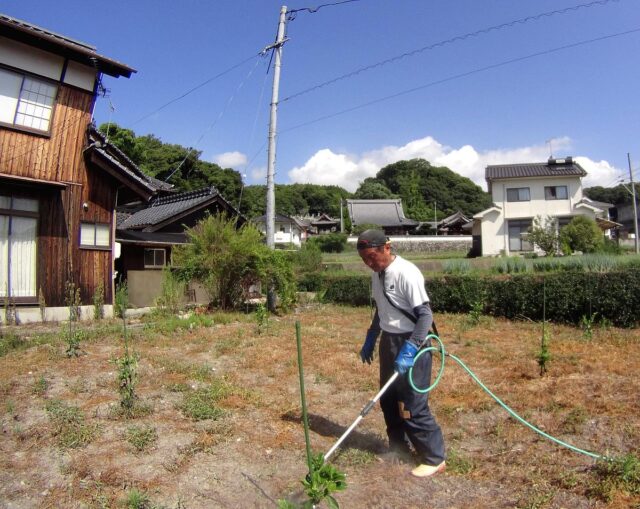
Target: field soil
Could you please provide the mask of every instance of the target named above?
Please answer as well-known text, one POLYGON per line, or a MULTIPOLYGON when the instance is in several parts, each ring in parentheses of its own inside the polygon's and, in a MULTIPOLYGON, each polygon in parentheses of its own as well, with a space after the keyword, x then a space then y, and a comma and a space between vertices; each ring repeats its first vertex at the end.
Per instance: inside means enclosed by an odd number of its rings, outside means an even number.
MULTIPOLYGON (((214 314, 182 320, 150 317, 128 324, 129 349, 137 355, 136 413, 127 417, 121 413, 117 362, 124 352, 122 322, 106 321, 87 326, 79 357, 68 358, 62 333, 66 325, 4 326, 1 339, 12 346, 0 359, 0 508, 114 508, 125 507, 186 509, 276 507, 278 499, 298 503, 306 500, 301 482, 307 472, 295 330, 295 321, 300 321, 306 400, 309 412, 311 449, 318 453, 328 450, 378 389, 377 361, 364 366, 357 355, 370 319, 370 309, 307 304, 286 315, 270 317, 266 327, 259 328, 254 314, 214 314), (198 409, 208 403, 190 397, 216 387, 218 412, 208 418, 188 410, 187 400, 198 409)), ((430 404, 446 436, 448 471, 429 479, 417 479, 408 474, 414 464, 387 459, 383 418, 378 406, 363 420, 331 462, 347 476, 347 489, 334 495, 342 508, 640 508, 640 496, 604 479, 597 472, 594 459, 551 442, 510 417, 449 357, 443 377, 430 396, 430 404)), ((587 451, 614 456, 640 453, 640 331, 595 327, 589 339, 582 329, 548 324, 551 358, 543 376, 537 361, 542 335, 542 325, 482 317, 476 324, 466 315, 437 315, 438 325, 446 350, 462 359, 477 376, 515 412, 551 435, 587 451)))

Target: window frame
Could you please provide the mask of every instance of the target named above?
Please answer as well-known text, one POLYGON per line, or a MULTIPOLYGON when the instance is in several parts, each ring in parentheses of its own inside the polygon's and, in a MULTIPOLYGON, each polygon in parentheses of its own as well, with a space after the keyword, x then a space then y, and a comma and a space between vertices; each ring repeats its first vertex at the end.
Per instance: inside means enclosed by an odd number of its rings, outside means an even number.
POLYGON ((522 236, 526 235, 533 224, 533 219, 523 218, 521 219, 509 219, 507 222, 507 235, 509 246, 509 252, 530 252, 534 251, 534 245, 522 236), (517 240, 519 243, 519 249, 512 249, 512 241, 517 240), (519 230, 518 236, 512 236, 511 229, 517 227, 519 230))
MULTIPOLYGON (((35 272, 33 276, 35 283, 33 295, 19 296, 10 296, 11 301, 18 304, 30 304, 37 302, 38 276, 38 252, 40 220, 40 212, 41 204, 38 198, 27 194, 11 193, 1 195, 9 198, 9 208, 0 207, 0 215, 8 217, 9 222, 8 227, 9 228, 7 240, 11 239, 11 234, 12 218, 26 218, 35 220, 34 254, 35 262, 35 272), (27 199, 35 202, 38 210, 34 211, 13 208, 13 203, 15 199, 27 199)), ((8 294, 12 293, 10 284, 11 278, 11 273, 9 272, 10 264, 10 252, 9 255, 6 268, 7 272, 7 279, 9 286, 8 294)), ((2 289, 0 299, 8 297, 4 294, 4 289, 2 289)), ((0 267, 1 271, 5 267, 0 267)))
POLYGON ((112 231, 111 224, 97 221, 80 221, 79 225, 79 229, 78 244, 80 249, 94 250, 111 251, 112 249, 112 231), (83 226, 93 226, 93 234, 94 244, 82 244, 82 232, 83 226), (108 234, 108 240, 107 245, 100 245, 96 243, 97 239, 97 226, 103 226, 107 228, 108 234))
POLYGON ((515 188, 506 188, 506 202, 524 202, 531 201, 531 195, 529 187, 519 187, 515 188), (526 191, 526 198, 521 198, 521 192, 526 191), (515 190, 516 196, 514 200, 512 195, 515 190))
POLYGON ((167 248, 144 248, 143 253, 143 265, 145 269, 162 269, 167 266, 167 248), (147 264, 147 252, 152 251, 154 252, 154 264, 152 265, 147 264), (163 264, 159 266, 156 262, 156 256, 157 252, 163 252, 163 264))
POLYGON ((544 190, 545 200, 553 201, 558 200, 568 200, 569 197, 568 192, 568 185, 559 185, 557 186, 544 186, 544 190), (558 190, 564 189, 565 197, 558 197, 558 190), (556 195, 551 195, 553 191, 556 195))
POLYGON ((0 65, 0 71, 14 74, 20 77, 21 81, 17 97, 15 97, 16 103, 12 116, 12 122, 0 121, 0 126, 19 131, 46 137, 50 137, 52 132, 52 128, 55 116, 57 101, 60 89, 60 84, 58 81, 4 65, 0 65), (51 112, 48 121, 48 129, 44 130, 16 123, 16 119, 19 113, 19 109, 26 79, 42 83, 51 86, 55 89, 52 97, 51 112))

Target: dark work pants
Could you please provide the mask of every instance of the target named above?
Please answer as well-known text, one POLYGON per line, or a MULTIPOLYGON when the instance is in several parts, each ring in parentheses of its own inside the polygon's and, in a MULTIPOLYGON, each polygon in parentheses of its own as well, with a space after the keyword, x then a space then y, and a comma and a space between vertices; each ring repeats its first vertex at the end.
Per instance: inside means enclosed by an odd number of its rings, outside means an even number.
MULTIPOLYGON (((409 440, 415 449, 422 463, 432 465, 439 465, 445 458, 443 433, 430 411, 428 404, 428 395, 415 392, 410 386, 407 374, 399 376, 391 387, 379 398, 387 428, 390 450, 407 450, 409 440)), ((382 331, 379 349, 380 369, 380 386, 382 387, 394 372, 394 361, 405 340, 409 337, 411 333, 401 334, 392 334, 382 331)), ((413 381, 418 388, 427 388, 431 382, 432 356, 430 351, 420 356, 413 368, 413 381)))

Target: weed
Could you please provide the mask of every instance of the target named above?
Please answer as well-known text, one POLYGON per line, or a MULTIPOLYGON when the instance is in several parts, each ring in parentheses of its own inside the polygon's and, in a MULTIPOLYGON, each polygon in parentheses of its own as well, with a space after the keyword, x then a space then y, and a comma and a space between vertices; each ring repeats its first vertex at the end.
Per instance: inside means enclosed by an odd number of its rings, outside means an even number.
POLYGON ((25 346, 25 342, 18 336, 12 333, 0 336, 0 357, 4 356, 11 351, 19 349, 25 346))
POLYGON ((114 316, 118 318, 125 318, 126 310, 128 307, 128 302, 129 300, 127 282, 123 282, 116 285, 116 289, 114 299, 114 316))
POLYGON ((156 303, 162 312, 172 314, 176 314, 181 310, 182 304, 182 300, 185 289, 185 284, 178 279, 175 274, 167 266, 163 270, 163 276, 160 296, 158 298, 156 303))
POLYGON ((46 302, 44 294, 42 287, 39 288, 38 297, 38 303, 40 311, 41 319, 42 323, 46 322, 46 302))
POLYGON ((311 504, 305 504, 305 507, 313 507, 322 501, 325 501, 329 508, 335 509, 339 508, 338 503, 332 495, 332 493, 346 489, 346 476, 332 465, 324 462, 324 457, 323 453, 319 453, 313 457, 311 463, 311 470, 302 482, 305 489, 305 493, 308 497, 311 504))
POLYGON ((90 425, 86 424, 84 416, 80 409, 74 406, 70 406, 59 400, 52 400, 47 403, 46 410, 53 425, 53 434, 57 439, 58 447, 65 448, 72 448, 83 447, 92 441, 96 435, 99 428, 95 425, 90 425))
POLYGON ((85 335, 82 330, 72 328, 64 332, 64 338, 67 344, 67 348, 65 351, 66 356, 70 358, 79 356, 81 352, 80 344, 83 339, 85 339, 85 335))
POLYGON ((195 390, 186 394, 180 408, 184 415, 196 421, 210 419, 216 420, 224 415, 225 411, 217 405, 219 401, 233 392, 233 388, 225 380, 216 380, 206 387, 195 390))
POLYGON ((139 452, 147 450, 157 442, 158 436, 156 428, 153 426, 147 425, 149 426, 132 426, 127 429, 125 435, 127 441, 139 452))
POLYGON ((479 325, 482 315, 484 306, 482 300, 476 300, 471 304, 471 308, 467 317, 467 321, 470 326, 474 326, 479 325))
POLYGON ((118 390, 120 395, 120 408, 125 414, 133 412, 137 397, 135 390, 138 380, 137 373, 138 355, 129 352, 127 345, 125 340, 125 352, 123 356, 115 360, 117 367, 118 390))
POLYGON ((624 456, 598 461, 594 469, 594 473, 598 481, 593 485, 589 491, 589 495, 603 500, 608 502, 612 500, 614 492, 617 490, 625 491, 631 494, 640 494, 640 459, 631 453, 624 456))
POLYGON ((127 493, 124 503, 125 509, 152 509, 151 501, 149 497, 146 493, 135 488, 134 488, 127 493))
POLYGON ((81 303, 80 294, 80 288, 76 286, 73 281, 66 281, 65 303, 69 309, 69 322, 77 322, 80 318, 80 307, 81 303))
POLYGON ((469 260, 463 259, 454 259, 450 260, 443 261, 443 272, 446 274, 465 274, 471 271, 471 264, 469 260))
POLYGON ((48 383, 45 377, 41 375, 40 377, 34 380, 32 387, 32 394, 39 396, 44 396, 48 388, 48 383))
POLYGON ((376 456, 373 452, 353 448, 349 448, 339 452, 336 461, 342 465, 351 466, 360 466, 370 464, 376 460, 376 456))
POLYGON ((535 487, 531 492, 527 494, 525 500, 518 501, 517 508, 520 509, 542 509, 549 506, 548 505, 555 495, 555 490, 548 491, 538 487, 535 487))
POLYGON ((4 306, 5 324, 8 325, 13 325, 17 324, 17 320, 16 309, 15 301, 10 298, 8 292, 8 286, 5 292, 4 302, 4 306))
POLYGON ((550 335, 549 329, 547 328, 546 323, 543 323, 543 330, 541 340, 540 349, 535 357, 540 368, 540 376, 543 376, 547 371, 547 367, 552 357, 549 349, 550 335))
POLYGON ((567 433, 579 433, 589 417, 586 411, 583 407, 579 406, 570 410, 563 422, 563 430, 567 433))
POLYGON ((262 303, 258 303, 256 307, 255 313, 255 317, 257 325, 257 333, 261 334, 267 330, 268 324, 268 316, 269 314, 266 306, 262 303))
POLYGON ((9 400, 8 400, 5 405, 5 410, 8 415, 13 416, 15 413, 15 404, 13 401, 9 400))
POLYGON ((96 287, 93 296, 93 316, 95 320, 101 320, 104 316, 104 286, 102 282, 96 287))
POLYGON ((593 327, 598 313, 593 313, 588 316, 584 314, 581 318, 581 327, 583 331, 583 339, 592 339, 593 333, 593 327))

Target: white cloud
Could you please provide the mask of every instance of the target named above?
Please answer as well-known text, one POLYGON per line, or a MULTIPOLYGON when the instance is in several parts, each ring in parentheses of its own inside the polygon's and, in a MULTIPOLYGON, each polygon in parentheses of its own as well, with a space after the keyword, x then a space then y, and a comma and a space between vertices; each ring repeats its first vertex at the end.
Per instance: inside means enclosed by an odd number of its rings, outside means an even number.
POLYGON ((246 155, 242 153, 237 151, 227 152, 213 156, 213 162, 224 168, 236 168, 241 167, 246 165, 248 160, 246 155))
MULTIPOLYGON (((485 171, 486 165, 546 161, 549 156, 549 147, 547 143, 525 147, 495 149, 479 152, 470 145, 454 148, 443 145, 430 136, 408 142, 405 146, 387 146, 364 153, 360 156, 336 153, 327 148, 319 150, 302 166, 294 168, 287 173, 291 182, 341 186, 353 193, 365 178, 374 177, 381 168, 394 162, 416 158, 422 158, 438 166, 446 166, 455 172, 470 179, 486 190, 485 171)), ((583 183, 586 188, 596 185, 609 186, 620 172, 606 161, 595 162, 585 157, 576 157, 576 161, 589 173, 583 183)), ((571 138, 566 137, 552 139, 550 143, 555 154, 569 154, 572 146, 571 138)))

